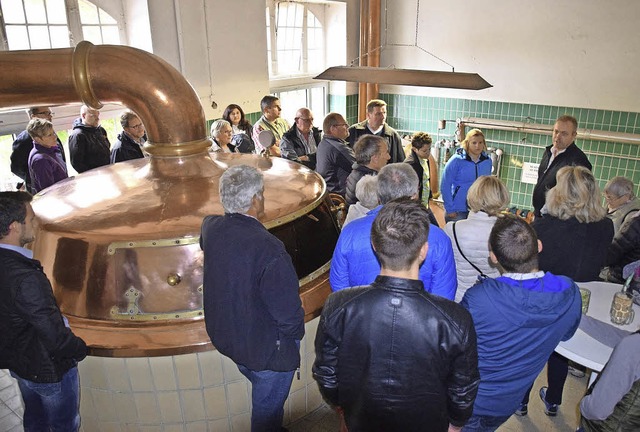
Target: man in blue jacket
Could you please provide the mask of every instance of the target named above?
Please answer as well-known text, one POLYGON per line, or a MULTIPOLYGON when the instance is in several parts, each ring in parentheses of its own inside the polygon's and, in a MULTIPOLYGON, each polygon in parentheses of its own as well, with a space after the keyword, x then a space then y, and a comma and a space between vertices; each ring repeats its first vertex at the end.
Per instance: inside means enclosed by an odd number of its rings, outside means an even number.
POLYGON ((508 419, 519 407, 523 397, 541 371, 558 343, 572 337, 579 325, 581 313, 581 297, 577 285, 569 278, 538 271, 538 253, 542 248, 542 244, 537 238, 534 230, 521 218, 505 214, 497 220, 490 234, 490 259, 501 267, 502 277, 487 280, 468 289, 461 303, 472 315, 477 334, 478 357, 481 380, 472 415, 462 431, 493 431, 508 419))
MULTIPOLYGON (((372 224, 383 204, 398 198, 407 197, 416 198, 418 193, 418 177, 410 165, 402 163, 395 163, 384 166, 378 174, 378 196, 380 205, 371 211, 365 216, 350 223, 342 230, 331 261, 330 280, 332 290, 336 291, 350 287, 371 284, 379 273, 381 268, 372 248, 370 238, 372 224)), ((457 286, 455 265, 451 243, 445 232, 435 225, 431 225, 428 236, 429 248, 426 258, 419 270, 419 275, 427 292, 453 300, 457 286)))
POLYGON ((208 216, 203 221, 200 245, 204 252, 203 298, 206 329, 216 349, 233 360, 242 374, 252 383, 252 432, 280 432, 282 425, 284 403, 288 395, 294 372, 300 365, 299 341, 304 336, 304 313, 298 291, 298 278, 291 259, 281 241, 267 231, 259 220, 264 216, 263 175, 253 167, 241 165, 229 168, 220 178, 219 185, 220 198, 225 214, 208 216))

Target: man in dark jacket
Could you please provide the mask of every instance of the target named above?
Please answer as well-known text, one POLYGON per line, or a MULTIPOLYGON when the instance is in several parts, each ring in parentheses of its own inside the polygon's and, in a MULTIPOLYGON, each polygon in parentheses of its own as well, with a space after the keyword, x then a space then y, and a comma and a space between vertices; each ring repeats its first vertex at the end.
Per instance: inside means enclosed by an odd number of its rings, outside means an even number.
POLYGON ((80 425, 79 408, 79 385, 77 363, 86 356, 86 346, 83 340, 75 336, 68 327, 66 319, 62 316, 54 298, 51 285, 39 262, 32 258, 32 252, 23 247, 34 240, 34 214, 30 204, 31 196, 25 192, 1 192, 0 197, 0 286, 0 364, 0 369, 8 369, 17 381, 22 394, 25 409, 23 417, 24 429, 28 431, 37 430, 77 431, 80 425))
POLYGON ((357 141, 362 135, 371 134, 379 136, 385 139, 388 143, 388 149, 390 156, 389 163, 403 162, 405 159, 405 155, 402 143, 402 139, 396 130, 389 126, 386 122, 387 113, 386 109, 387 105, 385 101, 377 99, 373 99, 367 103, 367 119, 359 123, 352 125, 349 129, 349 145, 352 149, 357 141))
POLYGON ((144 158, 143 146, 146 141, 145 129, 143 124, 139 117, 134 112, 127 110, 120 115, 120 123, 123 129, 122 133, 118 135, 117 139, 111 150, 110 163, 115 163, 135 159, 144 158))
POLYGON ((418 275, 420 263, 425 259, 428 247, 429 216, 425 207, 416 201, 405 198, 387 203, 376 216, 371 232, 371 241, 381 264, 380 274, 371 285, 357 287, 333 293, 324 306, 315 341, 316 355, 313 372, 323 397, 332 405, 343 410, 347 428, 354 431, 422 431, 439 432, 459 430, 470 417, 480 378, 477 367, 476 335, 470 315, 457 304, 426 292, 418 275))
POLYGON ((344 196, 345 192, 347 178, 351 172, 353 163, 355 162, 355 155, 346 140, 349 135, 348 129, 348 125, 342 115, 338 113, 329 113, 325 118, 323 122, 324 137, 318 146, 316 170, 324 179, 326 183, 328 191, 344 196))
POLYGON ((280 143, 281 157, 296 161, 314 170, 316 166, 316 156, 317 146, 321 140, 321 132, 318 128, 313 126, 313 114, 308 108, 300 108, 296 113, 293 126, 284 134, 280 143))
POLYGON ((373 135, 364 135, 355 143, 354 150, 356 162, 353 166, 352 170, 346 181, 345 199, 348 205, 356 204, 357 200, 355 193, 356 185, 361 178, 366 175, 377 175, 378 171, 387 164, 390 157, 388 150, 387 143, 383 138, 373 135))
MULTIPOLYGON (((12 146, 12 152, 10 157, 11 163, 11 171, 17 176, 24 180, 27 191, 33 193, 31 180, 28 163, 29 155, 34 146, 33 140, 26 130, 18 135, 12 146)), ((52 122, 53 114, 50 108, 45 106, 38 106, 27 109, 30 119, 38 118, 52 122)), ((67 161, 61 141, 56 137, 59 151, 63 161, 67 161)))
POLYGON ((99 111, 84 105, 81 108, 81 117, 75 120, 73 126, 73 131, 69 137, 68 141, 71 163, 73 167, 78 173, 82 173, 91 169, 110 164, 110 144, 105 129, 100 126, 99 111))
POLYGON ((573 116, 563 115, 555 121, 552 137, 553 144, 546 147, 538 171, 538 179, 534 188, 532 201, 534 210, 536 216, 542 216, 540 212, 545 203, 546 192, 556 185, 556 175, 559 169, 565 166, 576 165, 585 167, 591 171, 592 166, 587 157, 581 149, 577 147, 574 141, 577 135, 577 121, 573 116))
POLYGON ((226 214, 206 217, 203 222, 200 243, 204 253, 204 309, 206 329, 216 349, 233 360, 241 372, 252 384, 252 431, 280 431, 284 412, 283 407, 291 386, 294 370, 300 366, 299 342, 304 334, 304 314, 298 292, 299 282, 291 259, 280 240, 268 232, 259 220, 264 216, 263 175, 253 167, 240 165, 229 168, 221 177, 219 184, 220 199, 226 214))

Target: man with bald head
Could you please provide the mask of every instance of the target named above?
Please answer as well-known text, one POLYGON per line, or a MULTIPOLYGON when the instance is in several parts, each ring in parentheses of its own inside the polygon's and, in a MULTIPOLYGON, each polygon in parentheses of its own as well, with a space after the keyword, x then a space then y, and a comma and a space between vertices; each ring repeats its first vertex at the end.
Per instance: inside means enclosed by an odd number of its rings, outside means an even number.
POLYGON ((73 130, 68 140, 71 162, 72 165, 77 172, 81 173, 110 163, 110 144, 105 129, 100 126, 100 112, 83 104, 80 113, 80 117, 74 121, 73 130))
POLYGON ((280 143, 281 156, 288 159, 298 162, 312 169, 316 168, 316 154, 317 146, 321 140, 321 132, 318 128, 313 126, 313 113, 307 108, 300 108, 296 113, 293 126, 284 134, 280 143))
MULTIPOLYGON (((26 130, 18 135, 12 145, 11 164, 11 171, 17 176, 24 180, 27 191, 32 192, 32 181, 29 172, 28 161, 29 155, 34 146, 33 140, 26 130)), ((28 109, 27 112, 31 120, 38 118, 45 120, 52 123, 53 121, 53 114, 50 108, 46 106, 36 106, 28 109)), ((58 147, 60 151, 63 161, 66 161, 65 153, 60 139, 56 137, 58 147)))

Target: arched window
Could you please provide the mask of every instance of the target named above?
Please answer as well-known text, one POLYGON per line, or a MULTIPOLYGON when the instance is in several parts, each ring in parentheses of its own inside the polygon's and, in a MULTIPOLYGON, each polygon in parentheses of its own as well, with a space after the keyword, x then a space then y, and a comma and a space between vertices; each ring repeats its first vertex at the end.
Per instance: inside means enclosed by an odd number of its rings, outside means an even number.
POLYGON ((60 48, 74 46, 78 41, 87 40, 96 44, 121 44, 121 30, 116 19, 90 1, 86 0, 0 0, 0 22, 2 26, 0 33, 1 50, 18 50, 60 48))
POLYGON ((324 70, 325 57, 323 27, 320 21, 310 9, 310 4, 299 2, 268 0, 266 10, 267 32, 267 41, 269 72, 270 78, 300 75, 308 75, 324 70))

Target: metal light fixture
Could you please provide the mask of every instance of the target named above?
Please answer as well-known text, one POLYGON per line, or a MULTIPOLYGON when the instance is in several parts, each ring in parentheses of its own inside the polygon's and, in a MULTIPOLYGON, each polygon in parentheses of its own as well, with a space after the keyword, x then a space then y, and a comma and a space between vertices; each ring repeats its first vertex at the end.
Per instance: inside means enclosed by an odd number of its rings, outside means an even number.
POLYGON ((472 90, 480 90, 493 87, 477 73, 470 73, 450 72, 410 69, 401 69, 364 66, 336 66, 329 68, 314 78, 315 79, 339 81, 360 82, 430 87, 449 88, 472 90))

